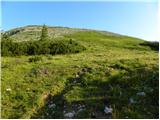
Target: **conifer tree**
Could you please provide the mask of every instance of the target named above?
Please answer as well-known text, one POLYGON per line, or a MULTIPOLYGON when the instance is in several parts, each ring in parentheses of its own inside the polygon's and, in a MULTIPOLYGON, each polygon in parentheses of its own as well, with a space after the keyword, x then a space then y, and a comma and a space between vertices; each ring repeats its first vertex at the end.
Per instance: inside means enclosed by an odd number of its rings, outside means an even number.
POLYGON ((40 40, 44 40, 43 41, 48 39, 48 29, 46 25, 43 25, 41 33, 41 37, 40 40))

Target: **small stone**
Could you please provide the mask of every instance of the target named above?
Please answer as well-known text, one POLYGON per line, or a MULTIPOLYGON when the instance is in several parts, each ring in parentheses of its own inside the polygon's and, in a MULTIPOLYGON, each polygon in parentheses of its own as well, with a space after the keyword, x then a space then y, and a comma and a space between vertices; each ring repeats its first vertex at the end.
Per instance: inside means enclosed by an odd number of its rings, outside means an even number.
POLYGON ((79 104, 78 109, 85 108, 85 105, 80 105, 79 104))
POLYGON ((74 76, 77 78, 80 76, 77 74, 74 76))
POLYGON ((46 113, 47 117, 49 114, 50 113, 46 113))
POLYGON ((144 92, 138 92, 137 95, 141 96, 145 96, 147 94, 144 92))
POLYGON ((84 109, 81 108, 77 111, 80 112, 84 110, 84 109))
POLYGON ((29 88, 25 89, 28 91, 31 89, 29 88))
POLYGON ((10 92, 11 90, 11 88, 7 88, 6 91, 10 92))
POLYGON ((55 108, 57 106, 55 104, 51 104, 47 107, 51 108, 55 108))
POLYGON ((133 104, 137 102, 132 98, 129 99, 129 100, 131 104, 133 104))
POLYGON ((128 119, 128 116, 124 117, 127 119, 128 119))
POLYGON ((74 84, 78 82, 76 81, 75 79, 73 82, 74 84))
POLYGON ((91 118, 96 118, 96 117, 95 113, 92 113, 91 116, 91 118))
POLYGON ((75 111, 64 114, 64 117, 69 118, 73 118, 75 116, 75 112, 73 112, 75 111))
POLYGON ((47 94, 46 92, 43 96, 44 99, 47 99, 49 96, 48 92, 47 94))
POLYGON ((121 97, 122 93, 120 90, 120 95, 121 97))
POLYGON ((113 109, 106 106, 104 110, 105 113, 107 114, 111 114, 113 110, 113 109))

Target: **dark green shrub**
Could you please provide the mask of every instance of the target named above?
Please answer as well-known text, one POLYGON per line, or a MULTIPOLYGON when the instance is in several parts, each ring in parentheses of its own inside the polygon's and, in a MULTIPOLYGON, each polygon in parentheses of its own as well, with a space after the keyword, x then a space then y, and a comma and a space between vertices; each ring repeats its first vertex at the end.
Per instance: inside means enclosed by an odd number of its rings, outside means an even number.
POLYGON ((68 40, 63 40, 53 41, 49 40, 43 41, 35 41, 19 42, 12 42, 12 40, 8 39, 1 42, 2 46, 2 56, 9 56, 14 55, 12 56, 29 55, 33 55, 50 54, 54 55, 57 54, 63 54, 74 53, 78 53, 86 49, 85 48, 85 47, 81 45, 80 46, 77 42, 73 41, 72 42, 68 40))
POLYGON ((29 62, 35 62, 42 61, 42 57, 38 56, 34 56, 30 58, 29 57, 29 62))
POLYGON ((9 34, 2 34, 1 47, 1 55, 4 56, 11 56, 12 54, 11 50, 13 46, 12 38, 11 40, 8 35, 9 34))
POLYGON ((39 48, 39 53, 42 54, 50 54, 49 44, 46 40, 46 42, 41 42, 39 48))
POLYGON ((159 42, 155 42, 157 41, 153 42, 145 42, 140 44, 140 45, 147 46, 148 46, 153 50, 159 51, 159 42))
POLYGON ((11 49, 13 55, 16 56, 23 55, 27 55, 27 46, 23 43, 13 43, 11 49))
POLYGON ((45 41, 43 40, 48 40, 49 36, 48 38, 48 29, 46 25, 43 25, 42 29, 41 34, 40 40, 45 41))

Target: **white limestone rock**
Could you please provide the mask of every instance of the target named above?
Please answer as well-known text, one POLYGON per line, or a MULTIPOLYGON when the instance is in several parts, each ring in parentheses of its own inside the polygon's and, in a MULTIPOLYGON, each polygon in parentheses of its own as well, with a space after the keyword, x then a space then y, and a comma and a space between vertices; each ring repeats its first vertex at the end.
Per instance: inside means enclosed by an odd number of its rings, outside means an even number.
POLYGON ((107 114, 111 114, 113 110, 113 109, 106 106, 105 107, 104 112, 107 114))
POLYGON ((132 98, 129 99, 129 100, 131 104, 133 104, 138 103, 132 98))
POLYGON ((65 112, 64 117, 69 118, 73 118, 75 115, 75 111, 71 111, 73 112, 66 113, 65 112))
POLYGON ((49 106, 47 107, 51 108, 55 108, 56 106, 56 104, 49 104, 49 106))
POLYGON ((7 88, 6 91, 10 92, 11 90, 11 88, 7 88))
POLYGON ((138 92, 137 95, 140 96, 145 96, 147 94, 144 92, 138 92))

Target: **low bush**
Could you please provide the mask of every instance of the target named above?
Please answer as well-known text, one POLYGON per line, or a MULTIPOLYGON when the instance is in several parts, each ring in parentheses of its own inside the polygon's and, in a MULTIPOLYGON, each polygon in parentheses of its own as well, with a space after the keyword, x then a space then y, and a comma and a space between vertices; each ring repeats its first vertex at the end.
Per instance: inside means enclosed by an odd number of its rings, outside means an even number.
POLYGON ((159 42, 155 42, 157 41, 153 42, 145 42, 140 44, 140 45, 147 46, 148 46, 153 50, 159 51, 159 42))
POLYGON ((53 55, 58 54, 77 53, 78 53, 86 49, 85 48, 85 47, 81 45, 74 41, 71 42, 70 40, 61 40, 53 41, 49 40, 43 41, 36 41, 18 42, 14 42, 11 40, 3 40, 1 43, 2 47, 1 52, 2 52, 2 56, 12 56, 29 55, 34 55, 49 54, 53 55))
POLYGON ((29 62, 35 62, 42 61, 42 57, 40 56, 34 56, 29 58, 29 62))

